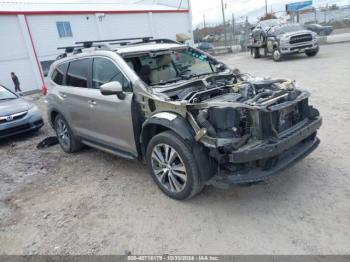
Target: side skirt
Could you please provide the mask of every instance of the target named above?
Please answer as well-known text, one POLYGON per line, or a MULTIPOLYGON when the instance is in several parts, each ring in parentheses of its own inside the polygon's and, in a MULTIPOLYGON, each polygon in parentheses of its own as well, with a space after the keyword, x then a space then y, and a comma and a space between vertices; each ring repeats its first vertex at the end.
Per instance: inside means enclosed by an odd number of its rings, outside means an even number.
POLYGON ((122 157, 128 159, 132 160, 136 160, 138 159, 137 156, 136 156, 131 153, 109 146, 103 144, 97 143, 93 141, 85 139, 82 139, 81 142, 86 145, 100 150, 114 155, 122 157))

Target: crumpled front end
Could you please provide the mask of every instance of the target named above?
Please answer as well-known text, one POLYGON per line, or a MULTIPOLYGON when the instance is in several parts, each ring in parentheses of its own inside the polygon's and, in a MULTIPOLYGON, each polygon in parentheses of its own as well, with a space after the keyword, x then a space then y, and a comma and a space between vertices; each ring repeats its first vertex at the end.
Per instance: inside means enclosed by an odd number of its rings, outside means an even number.
POLYGON ((316 135, 317 130, 321 125, 321 118, 318 111, 308 104, 309 93, 295 88, 294 83, 283 80, 270 80, 268 81, 247 81, 236 84, 231 87, 233 91, 206 100, 206 106, 192 106, 189 119, 196 132, 196 140, 209 149, 209 154, 217 162, 217 174, 207 182, 217 186, 232 184, 248 183, 261 181, 283 169, 295 163, 313 151, 320 143, 316 135))

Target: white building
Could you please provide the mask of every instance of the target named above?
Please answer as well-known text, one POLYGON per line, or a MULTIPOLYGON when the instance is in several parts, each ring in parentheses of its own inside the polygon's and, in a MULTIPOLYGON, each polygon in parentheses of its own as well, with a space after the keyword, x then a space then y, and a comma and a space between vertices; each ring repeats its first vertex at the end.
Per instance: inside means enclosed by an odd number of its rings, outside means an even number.
POLYGON ((189 0, 161 0, 157 1, 145 0, 138 0, 136 4, 132 4, 133 0, 121 0, 117 1, 109 0, 56 0, 52 2, 45 0, 23 0, 19 1, 13 0, 0 0, 0 83, 14 90, 10 72, 15 72, 21 83, 21 91, 29 91, 41 89, 48 67, 62 51, 56 49, 60 47, 74 45, 75 42, 80 41, 110 39, 151 36, 157 38, 165 38, 176 39, 176 34, 184 34, 192 37, 191 14, 189 0))

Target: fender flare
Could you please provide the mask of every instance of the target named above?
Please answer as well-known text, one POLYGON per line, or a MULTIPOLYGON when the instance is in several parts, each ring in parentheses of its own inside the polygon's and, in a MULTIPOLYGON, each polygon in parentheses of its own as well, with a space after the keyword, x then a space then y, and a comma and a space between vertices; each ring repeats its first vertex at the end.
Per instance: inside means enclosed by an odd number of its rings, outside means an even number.
POLYGON ((151 138, 155 133, 158 128, 168 129, 173 131, 183 139, 191 145, 191 144, 195 143, 195 133, 194 131, 186 120, 178 114, 170 112, 161 112, 153 115, 143 123, 141 133, 140 140, 142 147, 143 153, 145 152, 148 144, 151 138))

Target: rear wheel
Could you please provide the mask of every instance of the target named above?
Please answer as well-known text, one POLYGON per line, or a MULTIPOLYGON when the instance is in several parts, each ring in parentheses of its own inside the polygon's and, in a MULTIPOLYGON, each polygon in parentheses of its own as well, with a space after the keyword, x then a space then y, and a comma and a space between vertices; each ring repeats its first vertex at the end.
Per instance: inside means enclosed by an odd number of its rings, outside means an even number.
POLYGON ((82 149, 83 145, 82 144, 74 135, 68 124, 62 115, 58 114, 55 119, 54 124, 54 126, 58 140, 62 149, 67 153, 71 153, 76 152, 82 149))
POLYGON ((153 137, 147 148, 147 162, 149 170, 154 180, 160 189, 167 195, 172 198, 179 200, 188 199, 200 192, 203 187, 201 183, 198 169, 190 146, 182 139, 172 131, 166 131, 153 137))
POLYGON ((260 52, 259 48, 253 48, 253 58, 256 58, 254 59, 259 58, 260 58, 260 52))

